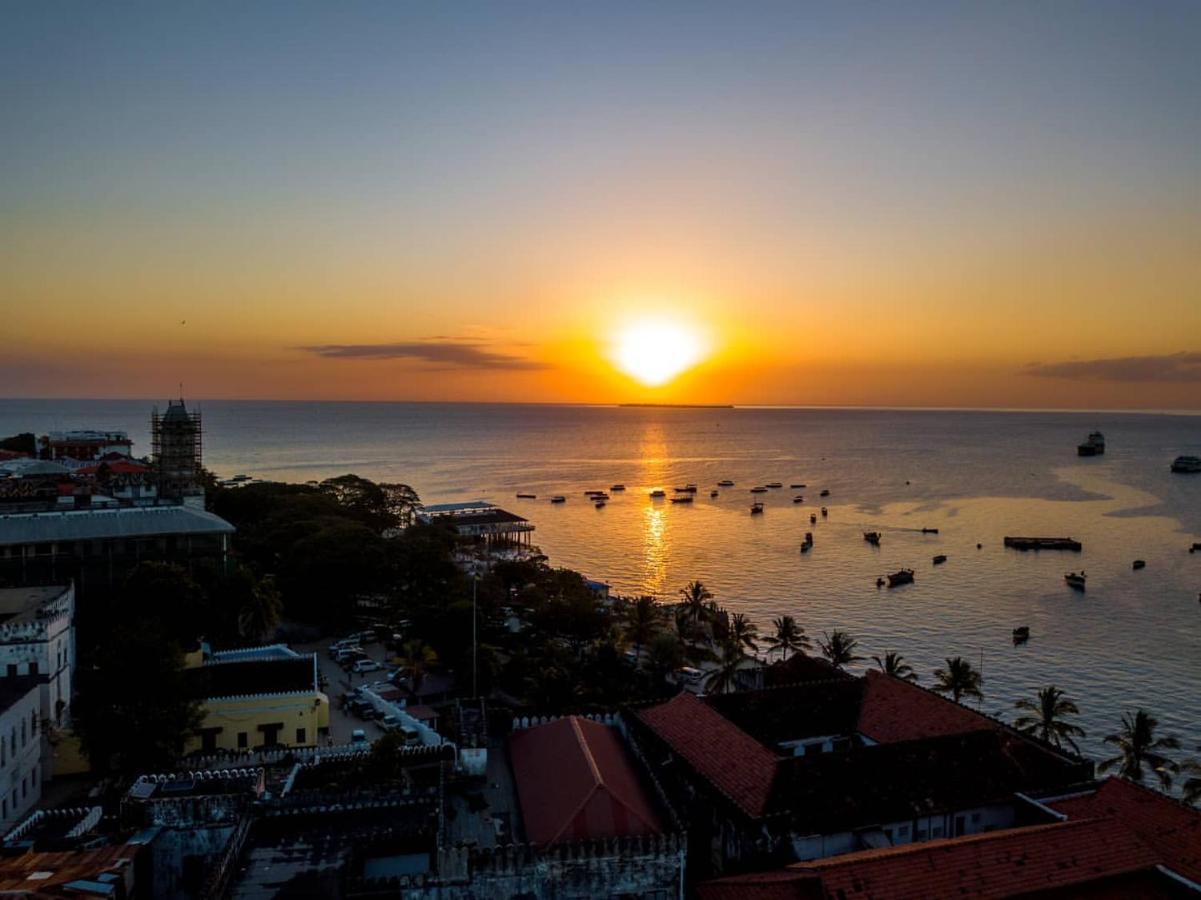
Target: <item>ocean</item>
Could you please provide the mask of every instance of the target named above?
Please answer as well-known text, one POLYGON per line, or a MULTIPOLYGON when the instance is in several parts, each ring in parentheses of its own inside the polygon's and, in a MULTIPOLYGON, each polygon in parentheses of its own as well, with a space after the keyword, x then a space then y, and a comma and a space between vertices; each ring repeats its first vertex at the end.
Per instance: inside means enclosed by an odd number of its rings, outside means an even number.
MULTIPOLYGON (((984 670, 984 712, 1011 720, 1014 701, 1054 682, 1080 706, 1084 750, 1096 759, 1108 754, 1101 738, 1118 729, 1122 712, 1145 707, 1192 752, 1201 741, 1201 554, 1187 551, 1201 536, 1201 476, 1170 475, 1168 465, 1177 454, 1201 455, 1201 416, 1171 414, 750 408, 726 409, 516 405, 208 401, 198 404, 204 416, 204 462, 217 473, 306 482, 348 472, 413 485, 426 502, 487 499, 532 520, 536 542, 555 564, 575 568, 625 594, 649 593, 668 601, 691 579, 705 581, 725 608, 746 613, 767 632, 774 616, 793 614, 813 638, 836 628, 853 633, 865 657, 900 651, 927 683, 947 656, 962 655, 984 670), (1006 534, 1070 536, 1083 542, 1083 552, 1019 552, 1002 547, 1006 534), (691 505, 650 500, 648 492, 690 482, 702 488, 691 505), (1078 458, 1075 448, 1092 429, 1104 431, 1109 446, 1102 457, 1078 458), (913 585, 877 589, 878 576, 904 567, 916 570, 913 585), (598 511, 582 494, 620 482, 628 487, 598 511), (785 485, 764 495, 765 514, 750 516, 751 486, 773 481, 785 485), (1063 574, 1086 570, 1087 592, 1068 589, 1063 574), (1014 647, 1010 631, 1029 625, 1030 642, 1014 647), (708 490, 723 478, 737 483, 712 500, 708 490), (879 548, 863 541, 867 530, 883 533, 879 548), (806 531, 814 532, 813 550, 798 552, 806 531), (538 494, 538 500, 516 500, 518 491, 538 494), (552 493, 568 496, 565 504, 549 504, 552 493)), ((0 401, 0 434, 80 427, 125 428, 140 455, 148 452, 151 401, 0 401)))

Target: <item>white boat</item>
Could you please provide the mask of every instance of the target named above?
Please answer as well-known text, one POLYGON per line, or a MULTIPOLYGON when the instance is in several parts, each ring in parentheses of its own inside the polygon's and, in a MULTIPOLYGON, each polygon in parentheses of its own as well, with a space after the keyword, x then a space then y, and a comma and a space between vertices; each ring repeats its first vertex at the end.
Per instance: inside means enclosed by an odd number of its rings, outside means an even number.
POLYGON ((1079 574, 1074 572, 1065 574, 1065 581, 1069 587, 1081 591, 1085 590, 1086 582, 1086 578, 1085 574, 1082 570, 1079 574))
POLYGON ((762 514, 764 510, 764 505, 760 502, 756 502, 751 505, 750 510, 751 515, 762 514))

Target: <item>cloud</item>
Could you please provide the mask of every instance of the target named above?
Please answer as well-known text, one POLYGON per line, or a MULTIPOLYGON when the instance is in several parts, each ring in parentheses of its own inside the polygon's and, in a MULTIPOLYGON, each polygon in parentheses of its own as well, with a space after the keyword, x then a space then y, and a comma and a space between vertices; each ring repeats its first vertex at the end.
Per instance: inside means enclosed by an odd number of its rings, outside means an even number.
POLYGON ((442 339, 422 341, 376 344, 337 344, 306 346, 300 349, 325 358, 371 360, 412 359, 434 364, 437 368, 523 371, 546 369, 546 365, 536 361, 494 352, 478 343, 442 339))
POLYGON ((1184 383, 1201 382, 1201 352, 1182 352, 1156 356, 1138 356, 1028 365, 1022 370, 1024 374, 1042 377, 1092 381, 1123 382, 1163 382, 1184 383))

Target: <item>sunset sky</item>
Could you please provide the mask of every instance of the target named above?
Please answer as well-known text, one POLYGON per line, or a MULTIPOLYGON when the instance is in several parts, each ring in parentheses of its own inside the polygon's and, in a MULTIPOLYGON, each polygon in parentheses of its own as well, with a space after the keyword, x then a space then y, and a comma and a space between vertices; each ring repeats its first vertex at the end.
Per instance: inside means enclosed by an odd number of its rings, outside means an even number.
POLYGON ((1201 408, 1201 3, 440 3, 46 3, 9 4, 0 31, 0 396, 99 397, 195 396, 275 398, 1201 408), (677 354, 690 367, 654 386, 627 373, 622 354, 638 353, 655 372, 677 354))

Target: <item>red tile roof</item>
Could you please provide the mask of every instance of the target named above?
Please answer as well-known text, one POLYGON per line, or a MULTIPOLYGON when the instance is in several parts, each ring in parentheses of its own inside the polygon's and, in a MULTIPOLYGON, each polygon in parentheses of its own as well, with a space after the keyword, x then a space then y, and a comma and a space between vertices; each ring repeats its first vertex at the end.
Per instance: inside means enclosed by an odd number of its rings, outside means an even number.
POLYGON ((103 464, 111 474, 142 474, 152 471, 151 466, 126 459, 120 459, 111 462, 107 461, 82 467, 76 470, 76 474, 85 475, 96 475, 103 464))
POLYGON ((1163 864, 1172 870, 1195 882, 1201 882, 1201 811, 1189 808, 1167 796, 1120 778, 1109 778, 1097 790, 1084 795, 1044 802, 1049 806, 1073 819, 1089 817, 1109 817, 1119 822, 1159 855, 1163 864))
POLYGON ((638 717, 695 770, 750 816, 758 818, 766 809, 777 767, 777 755, 690 692, 683 692, 667 702, 638 712, 638 717))
POLYGON ((574 716, 544 725, 515 732, 509 737, 509 750, 527 839, 532 843, 542 845, 573 841, 660 833, 660 822, 615 728, 574 716))
POLYGON ((996 729, 998 724, 985 717, 919 686, 870 670, 865 676, 865 686, 856 731, 879 743, 889 743, 996 729))
POLYGON ((772 893, 764 893, 762 876, 736 876, 699 886, 700 900, 739 900, 743 898, 794 898, 823 897, 847 900, 917 900, 947 897, 1004 898, 1036 892, 1064 889, 1153 869, 1159 861, 1158 854, 1113 820, 1093 819, 1043 825, 859 852, 793 865, 780 872, 772 893))

